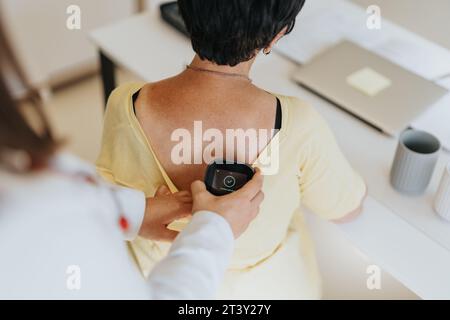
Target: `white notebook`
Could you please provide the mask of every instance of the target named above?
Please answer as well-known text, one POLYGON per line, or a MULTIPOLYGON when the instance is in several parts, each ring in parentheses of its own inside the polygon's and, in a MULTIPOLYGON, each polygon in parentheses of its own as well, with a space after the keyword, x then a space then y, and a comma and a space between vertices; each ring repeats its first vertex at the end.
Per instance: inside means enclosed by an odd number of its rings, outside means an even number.
MULTIPOLYGON (((415 129, 426 131, 436 136, 441 142, 445 150, 450 151, 450 92, 440 100, 432 107, 428 110, 420 117, 415 121, 410 125, 415 129)), ((450 78, 449 80, 449 90, 450 88, 450 78)))

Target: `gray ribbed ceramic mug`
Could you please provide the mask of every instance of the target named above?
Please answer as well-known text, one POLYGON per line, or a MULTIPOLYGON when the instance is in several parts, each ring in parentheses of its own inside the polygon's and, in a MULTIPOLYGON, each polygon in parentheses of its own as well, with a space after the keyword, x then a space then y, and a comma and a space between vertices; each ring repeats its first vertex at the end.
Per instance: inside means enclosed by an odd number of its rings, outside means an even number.
POLYGON ((396 190, 406 195, 417 196, 423 194, 426 190, 432 178, 441 148, 440 141, 432 135, 426 132, 410 129, 405 131, 401 134, 399 143, 393 165, 391 171, 391 184, 396 190))

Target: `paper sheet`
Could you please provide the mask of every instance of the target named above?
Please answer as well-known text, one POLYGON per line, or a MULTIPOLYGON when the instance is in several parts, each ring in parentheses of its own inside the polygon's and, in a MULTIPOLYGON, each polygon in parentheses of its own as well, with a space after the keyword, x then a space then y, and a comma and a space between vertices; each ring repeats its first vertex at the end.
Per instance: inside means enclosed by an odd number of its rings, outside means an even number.
POLYGON ((412 123, 412 127, 419 130, 426 131, 436 136, 440 140, 445 150, 450 151, 450 92, 441 99, 425 113, 415 121, 412 123))
POLYGON ((366 23, 369 14, 360 7, 345 0, 315 0, 306 2, 305 7, 299 16, 293 33, 280 41, 276 50, 289 58, 302 64, 310 61, 313 57, 342 40, 347 39, 365 48, 370 50, 416 74, 430 80, 434 80, 450 73, 450 51, 407 30, 383 18, 381 30, 368 30, 366 23))
POLYGON ((436 83, 445 88, 449 90, 450 92, 450 75, 449 77, 443 78, 437 81, 436 83))

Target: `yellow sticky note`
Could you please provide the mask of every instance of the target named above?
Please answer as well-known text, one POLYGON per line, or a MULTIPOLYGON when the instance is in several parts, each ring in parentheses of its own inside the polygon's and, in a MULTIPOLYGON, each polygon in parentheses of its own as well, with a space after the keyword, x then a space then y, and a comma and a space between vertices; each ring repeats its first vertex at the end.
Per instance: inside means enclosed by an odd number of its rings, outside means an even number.
POLYGON ((388 88, 392 85, 392 81, 386 77, 372 69, 368 67, 366 67, 354 73, 347 77, 347 83, 354 88, 369 96, 373 97, 377 95, 384 90, 388 88))

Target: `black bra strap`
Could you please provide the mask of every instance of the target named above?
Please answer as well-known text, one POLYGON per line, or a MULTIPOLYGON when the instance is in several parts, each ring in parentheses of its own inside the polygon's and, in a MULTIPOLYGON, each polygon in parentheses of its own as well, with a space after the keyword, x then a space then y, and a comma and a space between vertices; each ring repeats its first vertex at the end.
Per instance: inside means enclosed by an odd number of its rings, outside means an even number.
POLYGON ((277 97, 277 106, 276 117, 275 126, 275 130, 281 130, 282 126, 282 109, 281 102, 277 97))
POLYGON ((133 110, 135 115, 137 115, 136 113, 136 109, 135 104, 139 96, 140 92, 140 90, 134 94, 132 98, 133 100, 133 110))

